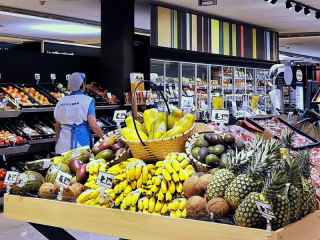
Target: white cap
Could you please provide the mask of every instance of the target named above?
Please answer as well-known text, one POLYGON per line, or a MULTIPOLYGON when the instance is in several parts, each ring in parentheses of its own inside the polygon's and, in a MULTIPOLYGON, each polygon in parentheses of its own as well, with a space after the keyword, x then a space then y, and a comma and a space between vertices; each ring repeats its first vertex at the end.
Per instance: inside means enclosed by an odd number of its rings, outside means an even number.
POLYGON ((78 91, 80 88, 82 84, 84 79, 85 79, 85 75, 82 73, 76 72, 72 74, 69 79, 69 83, 68 86, 69 90, 74 91, 78 91))

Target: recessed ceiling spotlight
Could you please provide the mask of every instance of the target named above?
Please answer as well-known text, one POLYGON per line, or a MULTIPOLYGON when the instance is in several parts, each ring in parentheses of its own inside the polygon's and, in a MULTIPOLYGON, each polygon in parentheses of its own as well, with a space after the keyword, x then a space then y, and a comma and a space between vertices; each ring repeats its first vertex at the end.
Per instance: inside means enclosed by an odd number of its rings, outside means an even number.
POLYGON ((288 9, 292 9, 293 7, 291 3, 291 1, 287 0, 286 3, 286 8, 288 9))
POLYGON ((271 3, 274 4, 279 0, 271 0, 271 3))
POLYGON ((301 6, 297 4, 295 6, 295 10, 297 13, 301 11, 302 10, 302 6, 301 6))
POLYGON ((312 14, 311 13, 309 9, 310 8, 305 7, 304 10, 304 14, 308 16, 312 14))
POLYGON ((318 11, 315 13, 315 17, 318 19, 320 19, 320 11, 318 11))

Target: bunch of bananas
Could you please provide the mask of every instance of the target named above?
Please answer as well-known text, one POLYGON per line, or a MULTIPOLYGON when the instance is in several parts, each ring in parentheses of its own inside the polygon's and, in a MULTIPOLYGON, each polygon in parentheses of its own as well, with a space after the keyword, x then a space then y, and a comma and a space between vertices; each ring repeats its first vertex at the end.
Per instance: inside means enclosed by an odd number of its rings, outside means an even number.
POLYGON ((86 167, 86 171, 89 172, 89 177, 87 181, 84 185, 87 188, 93 189, 95 190, 99 188, 99 186, 95 184, 98 177, 99 172, 106 172, 106 160, 102 159, 98 159, 90 162, 86 167))
POLYGON ((187 199, 183 198, 179 198, 172 201, 167 205, 167 210, 170 211, 170 215, 171 217, 175 217, 179 218, 183 217, 183 218, 187 216, 187 208, 186 210, 187 199))
POLYGON ((81 204, 95 206, 101 207, 108 208, 112 207, 113 203, 114 200, 116 196, 113 189, 109 189, 100 187, 96 189, 89 189, 85 191, 77 198, 76 203, 81 204))

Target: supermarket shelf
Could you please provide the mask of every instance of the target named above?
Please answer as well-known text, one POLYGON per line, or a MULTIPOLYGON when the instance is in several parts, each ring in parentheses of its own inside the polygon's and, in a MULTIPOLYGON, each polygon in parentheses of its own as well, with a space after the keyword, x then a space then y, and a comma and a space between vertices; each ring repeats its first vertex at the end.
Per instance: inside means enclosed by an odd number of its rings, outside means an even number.
POLYGON ((5 111, 0 111, 0 118, 5 118, 18 117, 20 115, 21 111, 22 110, 3 110, 5 111))
POLYGON ((36 112, 53 112, 55 108, 56 107, 47 107, 43 108, 22 108, 22 109, 21 113, 36 112))
POLYGON ((45 138, 41 139, 31 140, 28 141, 30 145, 44 143, 48 143, 55 142, 56 140, 56 138, 54 137, 50 138, 45 138))
POLYGON ((1 148, 0 151, 0 155, 7 155, 20 153, 27 152, 29 150, 30 146, 31 145, 26 144, 22 146, 9 147, 7 148, 1 148))
POLYGON ((165 239, 215 239, 224 240, 222 239, 235 240, 243 239, 252 240, 274 240, 278 239, 287 240, 293 239, 310 240, 318 240, 320 235, 319 220, 320 222, 320 212, 319 210, 303 218, 276 231, 271 231, 272 236, 267 236, 266 231, 262 229, 248 228, 218 223, 201 221, 196 220, 146 214, 107 208, 102 208, 77 204, 37 198, 25 197, 15 195, 11 195, 4 199, 4 217, 17 220, 22 221, 87 232, 128 239, 156 239, 160 240, 165 239), (113 220, 108 222, 108 227, 106 227, 105 222, 100 220, 106 218, 113 220))
POLYGON ((121 106, 117 104, 113 105, 101 106, 95 106, 95 109, 98 110, 106 110, 111 109, 115 110, 119 108, 121 106))
MULTIPOLYGON (((140 105, 146 105, 146 103, 137 103, 138 107, 140 105)), ((124 106, 132 106, 132 104, 124 104, 124 106)))

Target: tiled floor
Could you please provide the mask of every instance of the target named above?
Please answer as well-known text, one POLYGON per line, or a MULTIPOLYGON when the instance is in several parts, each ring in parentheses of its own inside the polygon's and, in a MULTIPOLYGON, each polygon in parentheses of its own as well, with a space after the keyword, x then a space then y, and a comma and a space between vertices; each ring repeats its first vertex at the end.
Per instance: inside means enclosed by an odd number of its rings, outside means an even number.
MULTIPOLYGON (((2 209, 2 205, 1 207, 0 220, 0 240, 44 240, 48 239, 46 238, 30 225, 26 222, 19 221, 15 220, 7 219, 3 217, 2 209)), ((77 231, 65 229, 67 231, 78 240, 85 240, 89 239, 96 240, 118 240, 118 238, 111 237, 95 234, 88 233, 77 231)))

